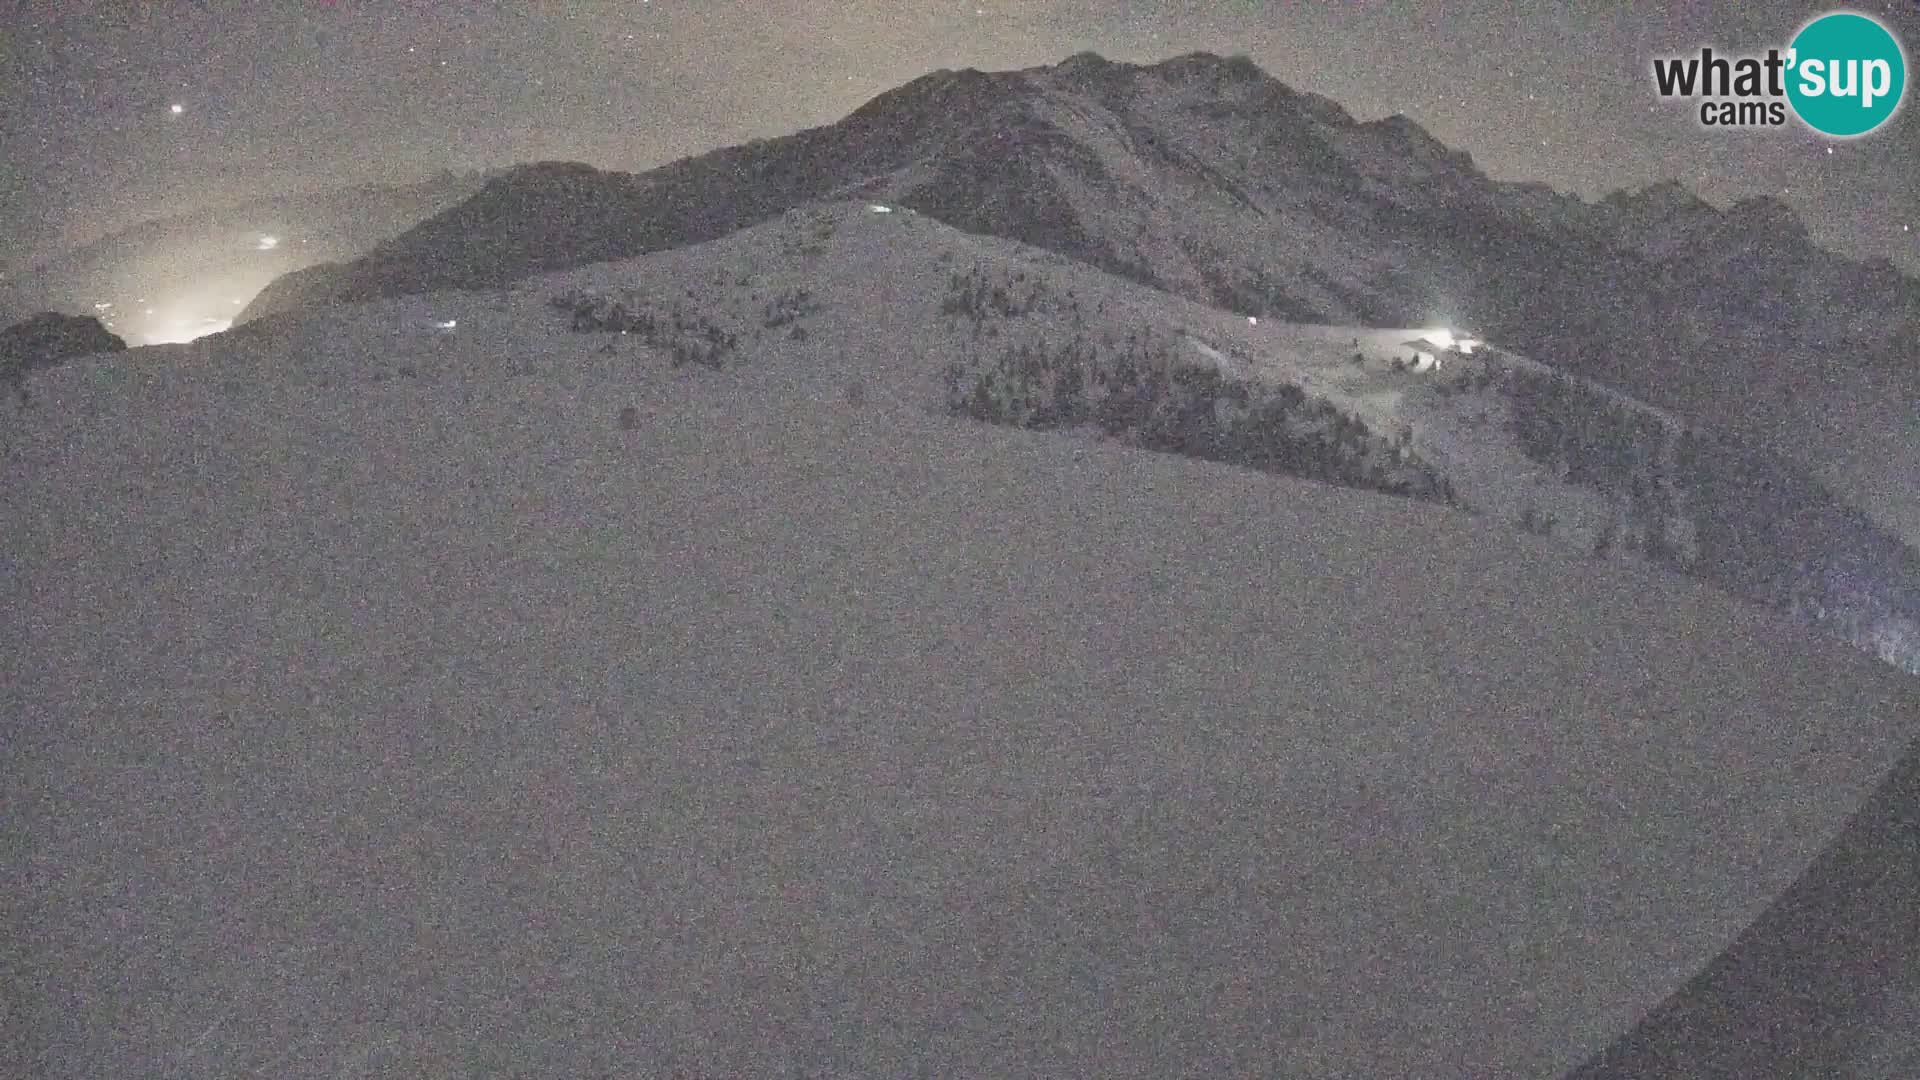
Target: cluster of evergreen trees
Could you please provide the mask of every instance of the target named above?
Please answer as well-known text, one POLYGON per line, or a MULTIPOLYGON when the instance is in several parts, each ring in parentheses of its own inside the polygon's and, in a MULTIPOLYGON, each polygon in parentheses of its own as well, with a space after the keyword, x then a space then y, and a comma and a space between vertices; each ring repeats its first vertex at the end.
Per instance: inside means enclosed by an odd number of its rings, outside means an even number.
MULTIPOLYGON (((1595 488, 1624 505, 1628 522, 1624 543, 1651 561, 1675 569, 1686 569, 1687 554, 1675 540, 1672 527, 1680 508, 1678 473, 1682 450, 1675 435, 1658 415, 1566 374, 1514 367, 1504 370, 1503 383, 1511 409, 1511 428, 1523 452, 1533 461, 1563 470, 1566 482, 1595 488)), ((1611 548, 1614 539, 1608 535, 1604 546, 1611 548)))
POLYGON ((677 302, 661 314, 644 305, 570 293, 553 297, 552 306, 571 315, 571 329, 576 332, 616 332, 636 335, 648 346, 667 350, 674 368, 695 363, 718 370, 737 346, 737 337, 697 312, 688 313, 677 302))
POLYGON ((1048 297, 1046 288, 1038 278, 1029 281, 1023 272, 1018 272, 1010 282, 993 281, 983 267, 976 265, 964 274, 957 272, 950 275, 948 289, 940 307, 941 314, 947 316, 965 316, 974 321, 976 329, 990 316, 1006 319, 1020 318, 1034 311, 1048 297))
POLYGON ((1698 574, 1737 596, 1813 622, 1824 630, 1912 670, 1907 643, 1891 640, 1920 622, 1920 555, 1859 511, 1847 506, 1804 469, 1775 455, 1702 430, 1689 430, 1680 442, 1679 465, 1699 537, 1698 574), (1874 635, 1889 635, 1891 639, 1875 643, 1874 635))
POLYGON ((1910 608, 1920 612, 1920 558, 1861 514, 1842 503, 1810 474, 1776 455, 1692 425, 1673 430, 1657 415, 1568 375, 1515 368, 1502 380, 1512 405, 1513 432, 1531 460, 1563 468, 1567 479, 1614 495, 1628 509, 1627 532, 1618 539, 1610 528, 1595 548, 1602 555, 1618 541, 1655 564, 1704 580, 1737 597, 1807 621, 1860 646, 1868 633, 1888 633, 1885 612, 1910 608), (1672 526, 1684 522, 1692 531, 1691 552, 1673 540, 1672 526), (1850 592, 1835 581, 1866 582, 1850 592), (1871 592, 1871 603, 1855 592, 1871 592))
POLYGON ((820 310, 820 306, 807 289, 791 289, 776 295, 766 306, 763 318, 763 325, 768 328, 775 328, 795 322, 820 310))
POLYGON ((1627 491, 1633 480, 1663 471, 1667 460, 1668 428, 1658 416, 1563 374, 1514 369, 1507 374, 1507 388, 1512 405, 1513 431, 1531 459, 1565 468, 1569 482, 1593 486, 1609 492, 1627 491))
POLYGON ((1210 364, 1177 360, 1173 340, 1135 335, 1105 350, 1081 336, 1052 348, 1025 342, 1005 348, 991 366, 975 372, 959 362, 949 367, 946 378, 947 406, 952 413, 987 422, 1043 430, 1095 426, 1108 436, 1147 449, 1416 498, 1452 503, 1452 487, 1433 467, 1415 458, 1405 437, 1384 438, 1326 402, 1310 398, 1296 386, 1249 383, 1226 376, 1210 364))

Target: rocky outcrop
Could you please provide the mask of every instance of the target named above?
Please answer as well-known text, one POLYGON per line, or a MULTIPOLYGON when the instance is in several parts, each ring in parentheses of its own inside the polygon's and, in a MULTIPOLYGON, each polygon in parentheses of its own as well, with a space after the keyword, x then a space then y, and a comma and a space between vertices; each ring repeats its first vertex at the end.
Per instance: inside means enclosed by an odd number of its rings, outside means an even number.
POLYGON ((26 377, 33 371, 79 357, 126 350, 127 346, 123 340, 105 329, 98 319, 88 316, 74 316, 53 312, 45 312, 0 330, 0 384, 23 396, 26 377))

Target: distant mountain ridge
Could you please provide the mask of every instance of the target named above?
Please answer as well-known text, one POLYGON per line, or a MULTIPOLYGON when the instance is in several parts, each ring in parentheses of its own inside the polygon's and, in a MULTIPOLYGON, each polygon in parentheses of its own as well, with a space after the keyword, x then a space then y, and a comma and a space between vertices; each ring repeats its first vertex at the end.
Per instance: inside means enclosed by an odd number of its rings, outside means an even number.
POLYGON ((1196 53, 1142 67, 1081 52, 1054 66, 1009 72, 937 71, 880 95, 835 124, 689 158, 637 175, 548 162, 504 172, 468 201, 433 217, 363 259, 274 283, 242 316, 243 320, 300 305, 501 284, 532 273, 709 240, 807 202, 859 193, 889 199, 964 229, 1038 244, 1174 293, 1243 312, 1326 322, 1467 323, 1531 353, 1623 382, 1644 395, 1665 383, 1682 356, 1701 366, 1743 362, 1734 343, 1766 339, 1854 364, 1894 364, 1920 351, 1920 285, 1886 264, 1860 264, 1816 247, 1785 204, 1761 198, 1721 212, 1672 182, 1590 204, 1537 185, 1497 182, 1402 115, 1360 123, 1333 101, 1293 90, 1245 58, 1196 53), (1653 353, 1646 361, 1624 361, 1619 352, 1653 353))

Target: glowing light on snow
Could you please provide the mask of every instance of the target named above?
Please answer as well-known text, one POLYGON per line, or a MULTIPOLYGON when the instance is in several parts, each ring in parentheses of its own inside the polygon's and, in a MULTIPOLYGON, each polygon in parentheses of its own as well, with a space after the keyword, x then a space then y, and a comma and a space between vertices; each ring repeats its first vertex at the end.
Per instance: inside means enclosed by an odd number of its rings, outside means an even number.
POLYGON ((447 320, 443 321, 438 321, 434 324, 438 329, 447 330, 454 329, 457 325, 457 320, 447 320))
POLYGON ((870 204, 869 207, 870 212, 878 214, 888 214, 893 212, 891 207, 879 204, 870 204))
POLYGON ((1456 337, 1449 328, 1438 328, 1424 333, 1421 339, 1443 349, 1456 349, 1466 355, 1470 355, 1485 342, 1469 337, 1456 337))
POLYGON ((169 110, 172 115, 179 115, 183 113, 184 109, 183 104, 175 103, 170 105, 169 110))
POLYGON ((1254 316, 1248 316, 1248 322, 1250 326, 1258 326, 1258 318, 1254 316))
POLYGON ((275 236, 262 234, 258 239, 256 246, 256 250, 272 250, 278 247, 280 242, 279 238, 275 236))
POLYGON ((113 305, 109 302, 95 302, 93 306, 96 310, 103 311, 109 310, 113 305))
POLYGON ((231 327, 233 320, 206 317, 193 324, 183 319, 175 319, 166 330, 148 336, 146 344, 178 344, 190 342, 199 338, 224 331, 231 327))

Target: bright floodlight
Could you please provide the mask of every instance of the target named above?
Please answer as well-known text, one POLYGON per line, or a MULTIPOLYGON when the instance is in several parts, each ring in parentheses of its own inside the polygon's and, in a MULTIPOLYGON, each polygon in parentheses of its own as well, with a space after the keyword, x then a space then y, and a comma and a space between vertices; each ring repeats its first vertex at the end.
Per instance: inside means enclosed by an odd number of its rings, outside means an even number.
POLYGON ((443 321, 439 321, 435 323, 436 327, 442 329, 454 329, 457 325, 457 320, 447 320, 443 321))
POLYGON ((277 247, 280 242, 278 237, 271 235, 262 235, 258 238, 257 245, 257 250, 271 250, 277 247))
POLYGON ((170 105, 170 113, 177 115, 182 114, 184 110, 183 105, 177 103, 170 105))

